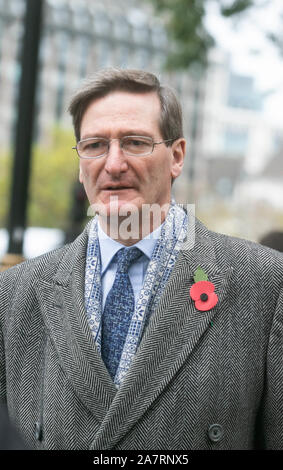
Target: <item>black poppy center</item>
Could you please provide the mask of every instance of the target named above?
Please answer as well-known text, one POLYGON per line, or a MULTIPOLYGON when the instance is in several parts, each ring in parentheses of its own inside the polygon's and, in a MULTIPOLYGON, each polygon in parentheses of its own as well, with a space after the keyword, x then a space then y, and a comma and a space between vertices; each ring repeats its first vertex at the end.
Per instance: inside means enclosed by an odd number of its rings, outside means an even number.
POLYGON ((208 295, 206 293, 202 293, 200 296, 200 299, 205 302, 206 301, 208 300, 208 295))

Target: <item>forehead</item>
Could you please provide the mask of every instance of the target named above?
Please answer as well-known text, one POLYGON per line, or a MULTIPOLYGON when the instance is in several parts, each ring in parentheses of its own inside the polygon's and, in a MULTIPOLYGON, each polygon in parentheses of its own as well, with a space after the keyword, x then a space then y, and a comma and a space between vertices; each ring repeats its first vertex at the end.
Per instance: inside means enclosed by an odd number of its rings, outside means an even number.
POLYGON ((144 93, 135 93, 123 91, 115 91, 101 98, 96 99, 90 102, 83 115, 81 123, 81 139, 96 135, 114 135, 137 132, 138 134, 151 135, 158 134, 160 137, 160 129, 159 122, 161 107, 159 98, 156 92, 144 93))

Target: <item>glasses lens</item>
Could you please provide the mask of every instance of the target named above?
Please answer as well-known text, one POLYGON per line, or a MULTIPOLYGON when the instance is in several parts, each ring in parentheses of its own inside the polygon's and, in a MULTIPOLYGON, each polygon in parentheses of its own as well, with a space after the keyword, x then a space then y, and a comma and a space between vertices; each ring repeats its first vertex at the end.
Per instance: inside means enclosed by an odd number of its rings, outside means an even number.
POLYGON ((78 151, 80 156, 82 157, 89 158, 94 158, 102 155, 107 152, 108 148, 108 141, 104 139, 100 138, 94 138, 92 139, 88 139, 81 141, 77 144, 78 151))
POLYGON ((124 137, 121 142, 123 150, 128 154, 131 155, 138 155, 136 156, 150 154, 152 151, 153 146, 153 142, 151 138, 136 136, 132 136, 130 137, 124 137))

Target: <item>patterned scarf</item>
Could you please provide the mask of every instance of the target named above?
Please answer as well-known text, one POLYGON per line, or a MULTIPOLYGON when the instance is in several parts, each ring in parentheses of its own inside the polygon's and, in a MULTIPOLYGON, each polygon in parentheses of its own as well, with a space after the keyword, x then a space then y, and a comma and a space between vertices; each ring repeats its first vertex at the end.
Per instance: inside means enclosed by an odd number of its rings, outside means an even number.
MULTIPOLYGON (((119 364, 114 381, 115 384, 118 388, 122 382, 130 366, 142 338, 143 333, 151 315, 154 313, 178 256, 180 250, 187 234, 188 222, 188 217, 184 210, 176 204, 172 203, 162 228, 160 236, 156 243, 153 253, 146 272, 142 289, 135 307, 119 364)), ((99 224, 95 216, 90 227, 87 254, 85 276, 85 302, 88 322, 98 351, 101 354, 101 326, 102 304, 101 273, 101 266, 97 224, 99 224)))

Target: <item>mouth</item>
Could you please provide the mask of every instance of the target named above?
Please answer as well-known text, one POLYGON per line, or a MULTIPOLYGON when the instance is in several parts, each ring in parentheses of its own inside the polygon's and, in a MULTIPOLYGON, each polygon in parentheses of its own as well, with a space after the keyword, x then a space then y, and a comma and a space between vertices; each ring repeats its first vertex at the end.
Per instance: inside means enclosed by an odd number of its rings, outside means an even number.
POLYGON ((106 186, 108 187, 103 187, 102 190, 107 191, 116 191, 127 190, 132 189, 132 187, 126 186, 106 186))

